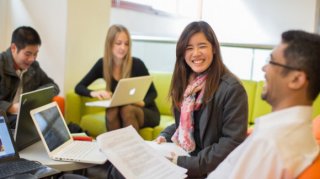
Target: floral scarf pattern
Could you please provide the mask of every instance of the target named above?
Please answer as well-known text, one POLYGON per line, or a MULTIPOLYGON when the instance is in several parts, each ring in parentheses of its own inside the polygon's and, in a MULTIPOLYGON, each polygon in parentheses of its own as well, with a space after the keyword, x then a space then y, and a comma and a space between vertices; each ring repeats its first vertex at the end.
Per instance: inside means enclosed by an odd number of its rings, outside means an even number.
POLYGON ((204 74, 197 76, 194 80, 189 83, 184 93, 181 109, 180 120, 179 125, 171 139, 172 141, 181 147, 189 153, 195 150, 196 145, 195 147, 194 134, 193 136, 194 130, 194 111, 199 110, 203 101, 204 90, 207 74, 204 74), (200 90, 200 92, 197 97, 197 93, 199 92, 200 90))

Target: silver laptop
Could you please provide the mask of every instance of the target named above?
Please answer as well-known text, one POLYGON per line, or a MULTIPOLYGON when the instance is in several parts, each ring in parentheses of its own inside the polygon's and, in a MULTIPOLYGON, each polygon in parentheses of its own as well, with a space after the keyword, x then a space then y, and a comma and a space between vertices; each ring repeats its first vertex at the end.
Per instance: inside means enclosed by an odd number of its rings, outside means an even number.
POLYGON ((111 99, 109 100, 103 100, 91 102, 87 102, 86 105, 89 106, 106 107, 106 108, 118 106, 135 103, 136 102, 143 101, 143 100, 147 93, 149 89, 152 82, 152 76, 140 76, 138 77, 134 77, 122 79, 119 81, 117 86, 111 99))
MULTIPOLYGON (((21 159, 15 145, 11 131, 7 124, 7 118, 5 112, 4 112, 0 110, 0 178, 18 178, 18 176, 21 178, 26 178, 21 175, 22 174, 35 174, 39 173, 40 170, 47 170, 46 174, 50 172, 47 169, 47 167, 38 162, 34 161, 30 161, 22 158, 21 159)), ((45 173, 42 174, 45 175, 45 173)))
POLYGON ((32 109, 30 113, 37 130, 48 154, 50 158, 54 160, 65 161, 70 161, 87 163, 100 164, 105 163, 107 159, 105 155, 101 152, 97 143, 96 142, 80 141, 73 140, 62 114, 56 102, 53 102, 38 108, 32 109))
POLYGON ((40 138, 38 132, 37 132, 31 117, 30 114, 31 109, 33 109, 42 106, 51 102, 52 102, 52 98, 54 97, 54 88, 55 87, 52 86, 44 88, 21 94, 20 99, 20 104, 19 111, 17 117, 15 130, 14 137, 18 152, 25 148, 31 145, 40 140, 40 138))

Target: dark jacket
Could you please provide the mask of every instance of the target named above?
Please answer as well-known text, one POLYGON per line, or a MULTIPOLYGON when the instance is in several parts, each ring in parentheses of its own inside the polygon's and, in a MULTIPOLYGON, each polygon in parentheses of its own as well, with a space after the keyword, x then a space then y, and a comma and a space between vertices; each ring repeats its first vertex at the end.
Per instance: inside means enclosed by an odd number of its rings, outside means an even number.
MULTIPOLYGON (((231 75, 224 75, 221 80, 218 90, 209 102, 201 107, 200 114, 194 115, 199 118, 194 120, 199 122, 194 125, 198 125, 199 138, 195 137, 196 143, 201 145, 196 153, 191 153, 192 157, 182 156, 178 157, 177 164, 182 167, 188 169, 188 177, 193 178, 201 178, 206 177, 207 174, 215 169, 224 158, 244 140, 246 136, 248 113, 248 107, 247 96, 245 90, 239 81, 231 75)), ((168 127, 160 134, 166 138, 166 140, 171 142, 171 138, 179 124, 180 118, 180 112, 176 109, 174 110, 175 120, 175 124, 168 127)))
MULTIPOLYGON (((0 110, 6 111, 11 106, 19 84, 20 80, 14 68, 14 64, 12 54, 10 48, 8 50, 0 54, 0 110)), ((54 86, 55 91, 54 95, 58 95, 59 91, 58 85, 50 78, 47 75, 41 68, 36 60, 30 67, 23 75, 23 93, 50 86, 54 86)))

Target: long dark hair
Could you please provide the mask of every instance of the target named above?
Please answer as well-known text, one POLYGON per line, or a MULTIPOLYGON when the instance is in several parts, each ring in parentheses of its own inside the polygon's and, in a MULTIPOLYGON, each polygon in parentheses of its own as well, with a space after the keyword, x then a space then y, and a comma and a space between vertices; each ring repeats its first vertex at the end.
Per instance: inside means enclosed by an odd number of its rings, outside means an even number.
POLYGON ((176 50, 176 61, 172 79, 170 89, 169 97, 171 97, 173 107, 179 108, 179 106, 183 99, 183 94, 188 84, 188 80, 190 76, 193 72, 192 70, 185 61, 185 52, 190 38, 195 34, 201 32, 205 35, 206 39, 211 43, 213 51, 213 60, 207 71, 208 74, 205 87, 204 102, 207 103, 217 90, 219 85, 221 76, 226 73, 231 73, 224 64, 222 58, 219 43, 215 34, 213 30, 209 24, 203 21, 197 21, 191 23, 185 27, 177 43, 176 50))

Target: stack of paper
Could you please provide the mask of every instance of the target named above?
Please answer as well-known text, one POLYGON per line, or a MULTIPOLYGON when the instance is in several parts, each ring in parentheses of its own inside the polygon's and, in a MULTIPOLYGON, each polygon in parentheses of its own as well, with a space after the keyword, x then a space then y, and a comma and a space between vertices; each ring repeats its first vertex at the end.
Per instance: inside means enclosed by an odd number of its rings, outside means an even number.
POLYGON ((174 143, 163 143, 159 144, 154 141, 145 141, 148 145, 155 149, 159 154, 165 157, 170 158, 172 157, 171 154, 173 151, 176 155, 181 156, 190 156, 189 153, 184 150, 180 147, 178 146, 174 143))
POLYGON ((111 162, 122 174, 125 178, 136 179, 141 179, 150 178, 154 179, 173 178, 178 179, 187 177, 186 174, 187 170, 174 164, 157 152, 154 148, 149 145, 143 140, 132 126, 124 128, 102 134, 97 137, 97 141, 100 146, 101 150, 105 153, 107 157, 111 162))

